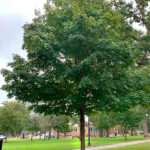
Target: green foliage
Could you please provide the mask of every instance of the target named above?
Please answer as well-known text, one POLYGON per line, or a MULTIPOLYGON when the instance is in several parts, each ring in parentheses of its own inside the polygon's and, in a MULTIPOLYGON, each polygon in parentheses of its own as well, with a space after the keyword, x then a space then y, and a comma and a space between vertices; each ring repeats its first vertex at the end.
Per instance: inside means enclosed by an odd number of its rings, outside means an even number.
POLYGON ((114 127, 116 125, 116 121, 114 117, 114 114, 112 113, 103 112, 99 112, 93 115, 91 115, 90 119, 96 128, 100 129, 101 130, 109 130, 109 129, 114 127))
POLYGON ((150 100, 150 77, 149 79, 150 73, 150 67, 148 64, 147 66, 139 67, 136 69, 132 71, 132 81, 134 86, 133 88, 133 92, 130 93, 130 97, 128 98, 133 99, 135 99, 132 101, 136 101, 136 103, 141 105, 145 107, 145 108, 149 108, 150 103, 149 98, 150 100))
POLYGON ((1 108, 0 106, 0 131, 6 133, 6 134, 10 134, 14 136, 17 136, 15 135, 20 134, 21 131, 25 130, 28 124, 29 118, 29 112, 24 104, 16 102, 5 102, 1 108))
POLYGON ((104 112, 99 112, 95 114, 91 115, 90 119, 94 126, 102 131, 104 130, 107 131, 112 128, 116 126, 121 127, 122 130, 125 135, 130 129, 130 131, 134 131, 139 128, 141 124, 145 117, 145 112, 140 110, 143 108, 139 107, 137 107, 130 110, 123 112, 110 112, 112 113, 104 112))
POLYGON ((126 18, 130 19, 131 24, 132 23, 134 22, 139 23, 145 26, 147 30, 147 31, 149 35, 150 27, 150 13, 149 6, 150 0, 135 0, 131 1, 119 0, 114 0, 112 4, 117 8, 118 11, 118 8, 125 17, 126 15, 126 18))
POLYGON ((116 114, 116 119, 119 125, 121 125, 122 128, 125 134, 130 130, 134 130, 138 128, 139 128, 141 121, 144 119, 145 115, 145 114, 138 109, 136 110, 137 109, 133 109, 128 111, 127 112, 121 113, 116 114))
POLYGON ((53 129, 57 130, 56 131, 64 133, 72 131, 71 130, 71 129, 69 125, 69 117, 64 115, 59 115, 61 116, 54 116, 54 119, 52 125, 53 123, 53 129))
POLYGON ((40 131, 46 132, 47 131, 51 131, 51 130, 54 126, 55 116, 46 116, 40 115, 39 118, 39 123, 40 131))
POLYGON ((27 130, 33 132, 31 133, 36 132, 37 132, 41 130, 40 127, 40 116, 36 114, 31 114, 29 118, 28 126, 27 130))
POLYGON ((24 27, 24 48, 26 49, 28 56, 27 60, 24 59, 17 55, 14 58, 12 63, 8 63, 11 70, 2 70, 6 83, 2 88, 8 92, 8 96, 15 97, 19 100, 32 103, 34 110, 47 114, 65 114, 70 115, 75 114, 79 114, 81 107, 87 114, 96 110, 121 110, 126 109, 131 105, 130 101, 126 99, 126 97, 130 91, 130 86, 128 75, 128 69, 134 66, 135 51, 132 45, 132 38, 131 33, 136 33, 132 29, 126 22, 121 14, 117 11, 113 10, 107 1, 88 1, 84 0, 79 3, 75 1, 59 0, 55 0, 53 6, 46 7, 46 13, 42 16, 37 16, 31 24, 26 24, 24 27), (128 41, 126 38, 128 35, 128 41))
POLYGON ((56 131, 64 133, 71 131, 71 129, 69 125, 70 118, 68 116, 62 115, 57 116, 53 115, 44 116, 44 115, 35 114, 31 114, 30 116, 30 120, 28 130, 33 132, 37 132, 39 131, 44 133, 48 131, 51 131, 53 129, 56 131))
POLYGON ((150 4, 150 0, 135 0, 131 1, 119 0, 115 0, 112 2, 112 6, 115 7, 117 11, 121 11, 120 12, 131 25, 135 24, 135 23, 142 27, 146 29, 146 33, 142 32, 140 33, 139 31, 139 36, 136 35, 135 38, 136 39, 138 44, 137 43, 137 48, 138 48, 144 53, 141 56, 140 60, 138 62, 139 65, 146 65, 148 63, 149 65, 149 59, 148 57, 150 49, 149 47, 150 39, 150 8, 149 10, 150 4))

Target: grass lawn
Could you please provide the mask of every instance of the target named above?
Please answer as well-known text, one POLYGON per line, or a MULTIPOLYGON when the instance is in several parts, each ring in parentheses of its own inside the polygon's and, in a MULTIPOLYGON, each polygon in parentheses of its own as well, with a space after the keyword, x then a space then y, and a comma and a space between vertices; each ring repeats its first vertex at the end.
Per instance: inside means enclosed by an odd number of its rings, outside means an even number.
POLYGON ((123 148, 113 149, 111 150, 150 150, 150 144, 143 144, 139 145, 131 146, 123 148))
MULTIPOLYGON (((59 140, 35 140, 31 142, 30 140, 8 140, 8 143, 4 143, 4 145, 3 150, 70 150, 74 149, 79 148, 80 144, 80 143, 79 139, 61 139, 59 140)), ((91 143, 92 141, 92 146, 101 145, 112 144, 124 142, 124 138, 122 137, 115 137, 111 138, 92 138, 91 143)), ((145 138, 141 137, 129 137, 128 142, 131 141, 138 140, 142 140, 145 138)), ((146 149, 139 149, 142 150, 148 150, 146 149)))

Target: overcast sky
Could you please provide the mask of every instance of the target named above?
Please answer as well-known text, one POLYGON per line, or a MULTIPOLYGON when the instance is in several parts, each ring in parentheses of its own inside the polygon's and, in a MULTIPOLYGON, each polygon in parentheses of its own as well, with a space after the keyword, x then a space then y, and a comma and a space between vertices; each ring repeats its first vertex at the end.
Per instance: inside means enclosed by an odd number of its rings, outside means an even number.
MULTIPOLYGON (((23 56, 25 55, 25 52, 21 49, 22 45, 22 41, 23 33, 22 27, 25 23, 30 22, 34 16, 34 10, 36 9, 43 8, 43 6, 46 0, 0 0, 0 70, 6 66, 8 62, 10 62, 12 59, 12 55, 15 53, 19 54, 23 56)), ((0 91, 0 102, 7 100, 6 93, 1 90, 0 91)), ((0 87, 4 82, 2 77, 0 74, 0 87)))

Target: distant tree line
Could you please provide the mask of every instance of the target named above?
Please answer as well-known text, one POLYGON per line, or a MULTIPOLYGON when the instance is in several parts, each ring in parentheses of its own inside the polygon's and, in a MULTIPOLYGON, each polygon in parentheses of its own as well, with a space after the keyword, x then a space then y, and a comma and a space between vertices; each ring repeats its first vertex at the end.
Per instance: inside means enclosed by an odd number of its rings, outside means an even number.
POLYGON ((48 131, 49 131, 49 138, 51 138, 51 130, 53 129, 57 131, 57 138, 59 138, 59 134, 60 132, 65 134, 67 132, 71 131, 69 124, 70 117, 64 115, 54 116, 56 115, 46 116, 39 114, 38 114, 31 112, 25 104, 16 102, 16 101, 9 101, 5 102, 4 102, 2 106, 0 108, 0 132, 1 132, 9 136, 18 137, 22 136, 24 139, 24 134, 20 134, 26 131, 28 131, 31 133, 32 137, 35 133, 40 131, 41 134, 43 134, 48 131))
MULTIPOLYGON (((125 112, 98 112, 90 116, 90 119, 91 121, 97 129, 99 129, 101 138, 102 137, 104 136, 109 137, 110 135, 110 129, 117 127, 120 131, 120 135, 121 133, 127 140, 127 135, 134 136, 132 135, 137 135, 137 131, 139 131, 141 135, 142 133, 143 135, 143 127, 142 125, 144 121, 145 117, 145 112, 143 111, 141 111, 141 107, 137 107, 132 109, 131 109, 125 112)), ((116 133, 116 137, 117 135, 119 133, 116 133)), ((150 123, 150 120, 149 121, 150 123)))
MULTIPOLYGON (((3 106, 0 107, 0 132, 2 132, 8 135, 9 136, 20 137, 25 138, 24 132, 27 131, 31 134, 31 139, 32 141, 34 135, 38 135, 36 134, 39 133, 39 137, 43 134, 49 133, 47 137, 48 139, 52 138, 52 132, 51 134, 52 129, 56 131, 58 133, 57 134, 56 138, 59 139, 60 135, 60 133, 64 133, 64 137, 65 137, 67 132, 71 132, 73 130, 72 129, 71 125, 78 124, 79 124, 79 118, 75 116, 71 117, 70 117, 63 115, 56 116, 56 115, 45 116, 40 114, 37 114, 33 112, 31 112, 25 104, 14 101, 8 101, 3 103, 3 106)), ((143 129, 141 125, 143 121, 145 118, 145 114, 144 109, 142 112, 140 106, 133 109, 131 109, 125 112, 97 112, 89 116, 89 119, 92 124, 95 128, 99 130, 99 134, 101 138, 102 137, 104 136, 108 137, 110 136, 110 132, 109 132, 111 128, 117 127, 121 130, 122 134, 126 138, 129 133, 131 134, 129 135, 135 135, 137 130, 139 130, 143 131, 143 129)))

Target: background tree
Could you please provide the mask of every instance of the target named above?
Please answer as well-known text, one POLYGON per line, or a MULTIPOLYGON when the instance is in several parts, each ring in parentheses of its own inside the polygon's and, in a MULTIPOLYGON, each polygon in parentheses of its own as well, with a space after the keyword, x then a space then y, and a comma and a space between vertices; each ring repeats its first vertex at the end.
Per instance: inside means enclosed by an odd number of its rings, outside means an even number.
POLYGON ((135 109, 131 110, 130 110, 126 112, 121 113, 117 113, 116 116, 116 120, 119 126, 120 125, 122 128, 123 134, 126 140, 127 138, 128 131, 131 131, 131 135, 133 135, 135 130, 138 128, 139 128, 141 122, 143 121, 144 117, 144 113, 139 111, 138 109, 138 111, 135 109))
POLYGON ((100 133, 100 136, 104 136, 104 130, 106 133, 106 137, 109 137, 109 130, 115 126, 116 125, 116 121, 114 117, 114 114, 112 113, 103 112, 99 112, 95 114, 90 117, 90 119, 96 128, 99 129, 100 133))
POLYGON ((2 107, 0 107, 0 128, 1 132, 3 132, 9 135, 16 136, 20 135, 21 131, 26 130, 28 124, 29 118, 29 112, 27 108, 24 104, 16 102, 17 101, 13 101, 7 102, 9 101, 5 102, 4 102, 2 107))
POLYGON ((55 125, 55 123, 54 123, 56 119, 57 118, 53 115, 49 116, 46 116, 40 115, 39 119, 39 123, 40 131, 45 133, 49 131, 49 135, 48 138, 51 138, 51 132, 55 125))
POLYGON ((150 34, 150 11, 149 6, 150 0, 132 0, 128 1, 122 0, 112 0, 113 5, 118 9, 120 9, 122 14, 125 16, 126 16, 126 18, 130 19, 130 23, 132 24, 133 23, 139 23, 137 24, 142 25, 146 28, 147 32, 147 36, 148 35, 150 34))
POLYGON ((28 131, 32 132, 31 133, 31 142, 33 139, 34 134, 38 132, 39 130, 40 132, 40 121, 39 123, 40 119, 40 116, 37 114, 34 113, 30 115, 30 118, 28 124, 28 131))
POLYGON ((66 133, 71 131, 71 128, 69 124, 70 121, 68 116, 62 115, 58 116, 55 116, 55 119, 53 121, 53 130, 54 128, 57 132, 57 139, 59 139, 59 137, 60 135, 59 136, 60 133, 64 133, 64 136, 66 136, 66 133))
MULTIPOLYGON (((150 48, 150 8, 149 10, 150 4, 150 0, 133 0, 129 1, 121 0, 113 0, 112 3, 115 8, 121 12, 130 23, 134 28, 137 23, 139 27, 147 29, 146 30, 146 32, 141 32, 140 35, 137 40, 137 49, 138 47, 141 51, 141 54, 137 64, 141 68, 140 70, 144 69, 146 65, 149 65, 150 59, 149 60, 150 48)), ((145 117, 144 128, 144 133, 145 137, 149 136, 148 131, 148 122, 147 117, 145 117)), ((147 111, 149 111, 149 108, 147 108, 148 104, 149 106, 149 101, 147 101, 146 107, 144 106, 147 111)), ((150 67, 148 66, 147 66, 148 68, 150 67)), ((144 97, 146 97, 145 94, 144 97)), ((148 85, 147 83, 146 85, 148 85)), ((146 101, 145 99, 144 101, 146 101)))
POLYGON ((123 110, 128 108, 133 102, 126 98, 131 89, 130 88, 131 86, 129 81, 128 70, 131 67, 135 67, 134 64, 135 52, 132 43, 135 40, 132 40, 136 33, 128 24, 124 19, 120 12, 113 9, 106 0, 98 1, 100 0, 91 1, 83 0, 78 2, 74 0, 70 1, 64 0, 54 0, 53 5, 46 5, 45 14, 36 16, 32 23, 24 25, 24 48, 27 52, 27 59, 24 59, 17 55, 14 58, 12 63, 8 63, 11 70, 4 69, 2 72, 6 82, 2 89, 7 90, 9 98, 15 96, 18 100, 31 103, 35 111, 49 115, 50 114, 62 114, 71 115, 76 114, 80 116, 81 150, 85 150, 85 121, 84 116, 96 110, 123 110))
POLYGON ((150 107, 150 100, 149 102, 150 96, 150 77, 149 79, 150 71, 150 66, 148 64, 142 67, 140 67, 136 69, 132 72, 134 85, 135 85, 134 87, 134 91, 131 95, 130 99, 136 99, 137 104, 140 104, 141 106, 141 111, 145 113, 145 118, 143 122, 144 134, 145 137, 148 137, 149 135, 148 129, 149 131, 148 124, 148 117, 146 117, 149 113, 150 107))

